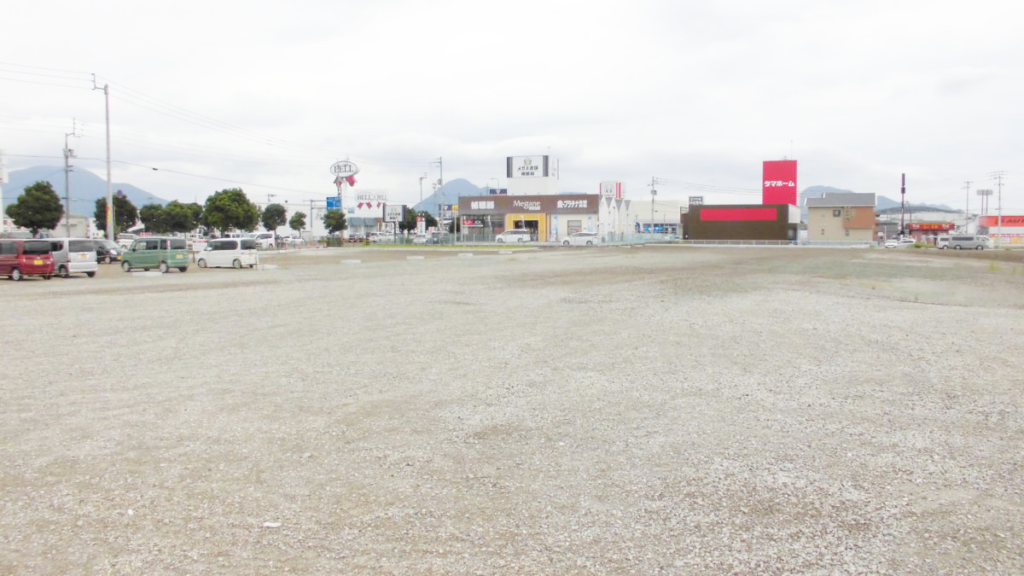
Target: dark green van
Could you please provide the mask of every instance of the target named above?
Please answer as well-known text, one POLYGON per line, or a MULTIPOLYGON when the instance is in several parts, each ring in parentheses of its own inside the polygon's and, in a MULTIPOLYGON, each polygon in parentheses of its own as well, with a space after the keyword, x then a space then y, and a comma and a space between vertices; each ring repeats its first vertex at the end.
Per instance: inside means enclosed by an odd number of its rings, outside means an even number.
POLYGON ((182 272, 186 272, 188 268, 188 254, 186 240, 182 238, 150 236, 152 237, 141 237, 133 241, 130 247, 122 256, 122 267, 125 273, 137 268, 145 270, 155 268, 164 274, 171 268, 176 268, 182 272))

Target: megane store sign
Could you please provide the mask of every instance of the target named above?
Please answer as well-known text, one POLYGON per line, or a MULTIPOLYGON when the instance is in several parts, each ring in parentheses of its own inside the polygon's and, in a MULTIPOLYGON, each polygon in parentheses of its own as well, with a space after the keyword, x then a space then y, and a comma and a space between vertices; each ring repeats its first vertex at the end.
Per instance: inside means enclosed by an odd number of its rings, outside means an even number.
POLYGON ((507 157, 507 178, 540 178, 549 176, 549 157, 545 155, 543 156, 529 156, 507 157))
POLYGON ((489 214, 498 215, 510 213, 571 214, 597 214, 600 199, 599 195, 568 194, 553 196, 549 195, 541 196, 503 196, 461 197, 460 201, 468 214, 489 214))

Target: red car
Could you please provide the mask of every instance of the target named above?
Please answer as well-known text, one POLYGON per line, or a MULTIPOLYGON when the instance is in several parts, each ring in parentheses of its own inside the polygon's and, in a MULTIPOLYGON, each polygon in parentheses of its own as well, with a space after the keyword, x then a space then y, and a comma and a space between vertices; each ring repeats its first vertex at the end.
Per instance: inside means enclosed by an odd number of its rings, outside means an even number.
POLYGON ((25 276, 30 275, 41 276, 48 281, 54 273, 54 262, 51 251, 51 246, 49 240, 23 239, 0 239, 0 276, 8 276, 11 280, 19 281, 25 276))

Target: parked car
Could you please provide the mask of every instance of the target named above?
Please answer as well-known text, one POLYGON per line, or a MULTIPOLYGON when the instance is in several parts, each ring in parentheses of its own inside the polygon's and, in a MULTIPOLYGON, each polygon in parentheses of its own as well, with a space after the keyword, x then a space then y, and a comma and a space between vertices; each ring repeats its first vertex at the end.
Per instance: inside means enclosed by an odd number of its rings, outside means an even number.
POLYGON ((257 233, 252 236, 256 241, 259 249, 266 250, 276 248, 276 241, 274 233, 257 233))
POLYGON ((378 243, 384 240, 383 235, 379 232, 372 232, 368 234, 368 238, 371 243, 378 243))
POLYGON ((363 242, 366 238, 361 234, 350 234, 347 238, 348 242, 356 243, 363 242))
POLYGON ((228 238, 224 239, 211 240, 203 250, 197 254, 196 263, 200 268, 215 267, 232 267, 238 269, 245 267, 254 268, 259 262, 256 239, 242 238, 235 239, 228 238))
POLYGON ((93 240, 97 257, 97 262, 109 264, 113 262, 120 261, 124 249, 114 242, 104 239, 93 240))
POLYGON ((138 239, 134 241, 129 249, 122 256, 122 268, 126 273, 135 268, 146 270, 157 268, 160 272, 165 273, 171 268, 176 268, 181 272, 186 272, 188 268, 188 253, 186 247, 186 240, 182 238, 152 236, 138 239))
POLYGON ((423 245, 428 244, 430 240, 430 236, 426 234, 416 234, 411 242, 414 244, 419 244, 423 245))
POLYGON ((49 241, 33 239, 0 239, 0 275, 8 276, 11 280, 20 281, 25 276, 34 275, 43 277, 46 281, 51 278, 55 269, 49 241))
POLYGON ((281 240, 284 244, 292 248, 298 248, 304 246, 305 243, 303 238, 295 236, 290 236, 286 237, 282 237, 281 240))
POLYGON ((126 249, 131 246, 132 242, 138 238, 138 236, 134 234, 127 233, 123 233, 117 235, 116 243, 124 249, 126 249))
POLYGON ((949 241, 942 249, 954 249, 958 250, 967 249, 983 250, 987 248, 993 248, 993 242, 988 236, 978 236, 962 235, 960 236, 950 236, 949 241))
POLYGON ((530 230, 524 229, 514 229, 510 230, 507 230, 496 236, 495 241, 499 243, 523 243, 530 242, 532 239, 530 230))
POLYGON ((591 246, 600 242, 600 239, 596 233, 590 232, 577 232, 571 234, 563 240, 563 245, 568 246, 591 246))
POLYGON ((66 278, 73 273, 83 273, 90 277, 94 277, 98 269, 95 246, 92 240, 81 238, 54 238, 49 240, 56 274, 66 278))
POLYGON ((903 238, 897 239, 893 238, 888 240, 884 244, 885 248, 905 248, 913 245, 916 241, 912 238, 903 238))

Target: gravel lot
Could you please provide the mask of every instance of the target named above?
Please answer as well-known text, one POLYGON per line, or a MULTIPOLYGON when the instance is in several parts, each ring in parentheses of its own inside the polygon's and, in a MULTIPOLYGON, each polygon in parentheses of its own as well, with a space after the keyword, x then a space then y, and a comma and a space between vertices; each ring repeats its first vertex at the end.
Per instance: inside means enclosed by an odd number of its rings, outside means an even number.
POLYGON ((1024 561, 1024 262, 969 255, 871 249, 699 248, 677 246, 497 252, 347 248, 265 256, 263 269, 127 274, 105 265, 98 277, 0 282, 0 573, 228 574, 305 573, 597 574, 966 573, 1021 574, 1024 561))

